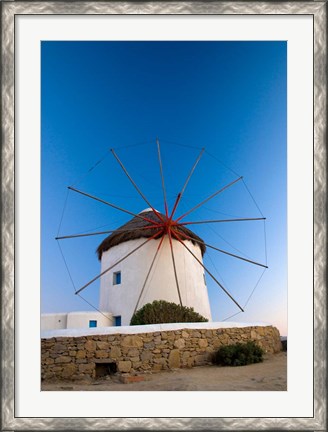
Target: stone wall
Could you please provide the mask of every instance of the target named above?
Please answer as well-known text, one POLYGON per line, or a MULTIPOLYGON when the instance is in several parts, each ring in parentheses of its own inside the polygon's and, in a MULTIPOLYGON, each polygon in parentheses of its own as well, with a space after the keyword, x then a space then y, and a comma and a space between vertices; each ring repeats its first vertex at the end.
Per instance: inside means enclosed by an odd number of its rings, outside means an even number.
POLYGON ((276 353, 282 349, 279 332, 274 326, 253 326, 251 327, 243 327, 211 329, 186 329, 134 334, 113 334, 72 337, 56 337, 41 340, 41 352, 42 356, 41 374, 43 380, 68 380, 91 379, 96 377, 96 372, 102 365, 122 374, 138 375, 143 373, 178 368, 182 368, 205 365, 211 363, 212 353, 223 345, 254 340, 268 353, 276 353))

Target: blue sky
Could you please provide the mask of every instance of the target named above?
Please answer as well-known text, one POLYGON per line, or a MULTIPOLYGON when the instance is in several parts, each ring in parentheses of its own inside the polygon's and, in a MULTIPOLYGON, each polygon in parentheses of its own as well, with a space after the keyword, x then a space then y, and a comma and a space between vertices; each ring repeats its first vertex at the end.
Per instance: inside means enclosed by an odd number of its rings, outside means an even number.
MULTIPOLYGON (((243 176, 245 182, 266 220, 266 251, 264 243, 264 225, 263 221, 251 222, 217 223, 190 226, 207 244, 265 263, 266 259, 269 267, 249 299, 263 269, 213 251, 207 251, 203 262, 243 306, 249 300, 244 313, 233 316, 232 321, 264 321, 274 323, 283 334, 287 334, 287 242, 286 238, 287 88, 287 44, 283 42, 41 42, 42 101, 42 172, 42 242, 41 283, 42 312, 56 312, 76 310, 90 310, 90 306, 74 294, 74 289, 55 239, 70 185, 137 213, 148 206, 137 193, 108 149, 114 149, 146 196, 158 210, 164 211, 159 168, 157 159, 156 136, 160 139, 168 201, 172 205, 202 147, 206 149, 188 185, 176 215, 181 214, 239 176, 243 176)), ((130 216, 70 191, 60 229, 61 235, 114 229, 129 220, 130 216)), ((185 220, 194 221, 262 216, 244 184, 240 181, 188 216, 185 220)), ((95 236, 61 241, 61 246, 76 289, 99 273, 101 267, 94 252, 104 236, 95 236)), ((238 312, 236 307, 207 275, 207 280, 213 320, 222 320, 238 312)), ((91 304, 98 306, 99 283, 95 283, 85 290, 84 295, 91 304)))

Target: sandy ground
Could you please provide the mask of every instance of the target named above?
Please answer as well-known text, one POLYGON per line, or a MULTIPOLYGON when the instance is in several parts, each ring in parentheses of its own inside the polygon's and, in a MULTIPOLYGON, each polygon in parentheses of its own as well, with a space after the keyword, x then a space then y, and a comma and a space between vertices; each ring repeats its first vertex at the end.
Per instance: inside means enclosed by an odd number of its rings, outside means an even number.
POLYGON ((145 381, 125 384, 119 381, 119 378, 115 376, 104 378, 88 383, 63 382, 53 383, 42 383, 42 390, 47 391, 162 391, 287 391, 287 352, 280 353, 266 356, 263 363, 254 364, 246 366, 234 367, 202 366, 189 369, 179 369, 172 371, 166 371, 145 375, 145 381))

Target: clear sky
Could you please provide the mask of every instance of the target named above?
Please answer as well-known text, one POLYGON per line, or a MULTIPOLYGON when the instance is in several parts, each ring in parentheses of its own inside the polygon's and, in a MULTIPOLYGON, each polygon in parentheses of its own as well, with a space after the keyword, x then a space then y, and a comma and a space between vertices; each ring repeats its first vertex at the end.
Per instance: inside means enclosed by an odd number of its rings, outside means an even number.
MULTIPOLYGON (((245 182, 240 181, 185 218, 191 221, 261 217, 261 211, 267 222, 259 221, 201 224, 188 226, 210 245, 269 265, 257 286, 264 269, 208 249, 203 262, 243 307, 247 303, 245 311, 232 317, 232 321, 266 321, 278 326, 282 335, 287 335, 287 242, 286 233, 287 141, 287 44, 283 42, 41 42, 42 106, 42 192, 42 245, 41 282, 42 312, 59 312, 93 309, 75 294, 73 285, 78 289, 101 271, 95 251, 105 235, 66 240, 60 242, 70 273, 70 278, 55 238, 61 221, 60 235, 115 229, 130 219, 128 215, 73 192, 67 193, 67 186, 72 186, 137 213, 148 206, 136 192, 109 150, 113 148, 153 206, 164 213, 160 174, 157 157, 156 136, 160 140, 169 207, 173 203, 202 147, 206 149, 191 179, 177 212, 178 216, 241 175, 245 182)), ((210 278, 206 276, 213 319, 219 321, 236 314, 239 310, 210 278)), ((86 300, 98 308, 99 282, 95 282, 83 292, 86 300)))

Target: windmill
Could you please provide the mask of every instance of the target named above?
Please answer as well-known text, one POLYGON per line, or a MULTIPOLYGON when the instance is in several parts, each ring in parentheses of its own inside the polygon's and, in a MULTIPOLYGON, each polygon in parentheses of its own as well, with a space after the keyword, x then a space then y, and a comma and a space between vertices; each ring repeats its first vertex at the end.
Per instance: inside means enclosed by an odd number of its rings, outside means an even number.
MULTIPOLYGON (((211 315, 205 278, 205 273, 238 309, 238 313, 243 312, 249 299, 242 305, 204 263, 202 258, 207 248, 216 252, 264 269, 269 268, 265 264, 215 246, 205 241, 190 229, 194 226, 213 224, 226 224, 255 221, 265 221, 265 217, 252 217, 199 220, 188 220, 188 216, 238 183, 243 183, 249 192, 242 176, 238 176, 201 200, 186 211, 179 214, 180 205, 192 177, 206 149, 201 149, 190 169, 180 190, 177 194, 170 209, 168 202, 163 167, 160 142, 156 139, 157 156, 163 200, 163 213, 156 209, 134 179, 114 149, 109 150, 118 165, 137 193, 148 207, 138 213, 72 186, 67 187, 69 191, 110 207, 133 218, 117 229, 70 235, 57 235, 57 241, 90 236, 106 236, 97 249, 98 257, 101 262, 101 272, 76 290, 75 295, 81 296, 81 292, 100 279, 100 296, 99 309, 91 305, 96 310, 109 312, 125 324, 129 324, 132 315, 139 307, 153 300, 162 300, 172 301, 183 306, 193 307, 198 312, 211 319, 211 315), (121 289, 117 289, 118 284, 121 289)), ((250 195, 258 207, 252 195, 250 195)))

